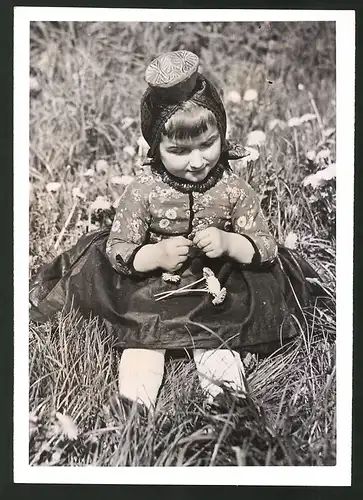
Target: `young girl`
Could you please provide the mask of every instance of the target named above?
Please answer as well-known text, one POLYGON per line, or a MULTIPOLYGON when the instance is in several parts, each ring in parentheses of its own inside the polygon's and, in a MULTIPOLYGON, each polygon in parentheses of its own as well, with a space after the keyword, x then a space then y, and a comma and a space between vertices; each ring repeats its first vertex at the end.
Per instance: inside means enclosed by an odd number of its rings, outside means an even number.
POLYGON ((119 394, 128 400, 141 402, 149 408, 154 407, 163 376, 165 349, 191 348, 202 386, 212 399, 221 391, 222 382, 243 393, 243 369, 240 352, 268 353, 297 334, 290 312, 296 311, 313 297, 315 291, 305 277, 317 277, 307 263, 276 244, 261 213, 257 195, 247 183, 232 172, 228 160, 241 158, 247 154, 243 148, 229 143, 226 139, 226 116, 223 104, 213 84, 198 72, 198 56, 185 50, 162 54, 148 66, 145 77, 149 86, 141 101, 141 126, 143 135, 150 147, 148 167, 127 186, 121 197, 111 230, 103 229, 83 236, 76 246, 42 268, 32 284, 30 318, 42 322, 62 307, 69 310, 72 305, 87 317, 90 313, 100 316, 117 337, 117 344, 123 351, 119 367, 119 394))

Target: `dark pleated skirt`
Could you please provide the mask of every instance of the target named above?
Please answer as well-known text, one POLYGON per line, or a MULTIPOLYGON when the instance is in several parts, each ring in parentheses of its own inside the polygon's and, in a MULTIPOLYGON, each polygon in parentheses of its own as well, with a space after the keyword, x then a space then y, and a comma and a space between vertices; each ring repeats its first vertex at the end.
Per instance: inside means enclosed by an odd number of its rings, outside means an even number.
MULTIPOLYGON (((199 252, 189 259, 183 269, 180 284, 165 283, 159 271, 141 277, 120 275, 112 267, 104 251, 110 229, 104 229, 83 235, 75 246, 61 254, 52 262, 43 266, 30 284, 30 319, 39 322, 47 321, 56 311, 76 309, 87 318, 93 315, 105 320, 117 337, 117 345, 122 348, 132 347, 178 349, 229 347, 238 350, 267 353, 297 335, 296 321, 292 316, 301 317, 301 308, 307 306, 316 296, 324 293, 320 287, 305 278, 318 278, 317 274, 306 261, 284 247, 279 247, 278 257, 273 264, 256 268, 240 265, 224 259, 209 259, 199 252), (227 290, 226 298, 220 305, 213 305, 211 295, 201 292, 193 292, 155 302, 154 294, 175 289, 199 279, 202 275, 203 267, 209 267, 227 290)), ((202 282, 198 288, 206 286, 202 282)))

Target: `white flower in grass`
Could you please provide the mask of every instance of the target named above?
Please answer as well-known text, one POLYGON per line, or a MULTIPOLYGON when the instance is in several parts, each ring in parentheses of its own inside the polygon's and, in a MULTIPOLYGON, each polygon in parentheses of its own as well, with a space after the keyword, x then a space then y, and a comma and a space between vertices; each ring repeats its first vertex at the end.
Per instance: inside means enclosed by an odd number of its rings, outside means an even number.
POLYGON ((77 439, 78 435, 78 428, 72 418, 67 415, 62 414, 58 412, 56 412, 56 416, 60 425, 61 430, 63 434, 67 436, 70 440, 74 440, 77 439))
POLYGON ((104 210, 108 210, 111 208, 111 204, 108 200, 108 199, 102 196, 97 196, 96 200, 91 204, 90 209, 91 211, 104 210))
POLYGON ((326 168, 308 176, 303 180, 303 185, 306 186, 311 185, 314 189, 322 185, 326 182, 336 177, 336 164, 331 164, 326 168))
POLYGON ((111 179, 111 183, 117 185, 121 185, 125 186, 129 184, 133 181, 134 177, 129 175, 123 175, 121 176, 113 176, 111 179))
POLYGON ((317 119, 317 116, 314 114, 309 113, 302 115, 300 118, 300 122, 303 123, 317 119))
POLYGON ((168 209, 165 214, 165 215, 168 219, 172 219, 172 220, 176 219, 177 215, 176 210, 174 209, 168 209))
POLYGON ((165 228, 169 226, 170 222, 168 219, 164 219, 160 220, 159 225, 161 229, 165 228))
POLYGON ((57 192, 60 188, 61 187, 61 183, 57 182, 48 182, 50 183, 46 184, 46 189, 49 193, 53 192, 57 192))
POLYGON ((179 283, 181 279, 180 275, 176 274, 168 273, 169 272, 166 272, 162 273, 162 279, 166 282, 179 283))
POLYGON ((311 161, 314 161, 316 157, 316 152, 313 150, 311 150, 306 153, 306 158, 311 161))
POLYGON ((130 146, 126 146, 123 148, 123 152, 127 155, 131 157, 134 157, 136 153, 136 151, 134 147, 129 145, 130 146))
POLYGON ((245 148, 248 153, 249 153, 248 156, 245 157, 246 161, 256 161, 260 156, 259 151, 254 148, 246 146, 248 147, 245 148))
POLYGON ((122 121, 122 123, 121 130, 125 130, 131 126, 135 121, 135 119, 131 117, 125 117, 122 121))
POLYGON ((247 146, 259 146, 263 145, 266 141, 266 134, 261 130, 254 130, 249 133, 247 137, 247 146))
POLYGON ((290 231, 287 236, 284 243, 285 247, 286 247, 289 249, 293 250, 296 248, 297 244, 297 238, 298 240, 296 233, 295 233, 292 231, 290 231))
POLYGON ((226 100, 227 102, 231 102, 235 104, 239 104, 241 101, 241 96, 239 92, 235 90, 232 90, 228 92, 226 96, 226 100))
POLYGON ((149 146, 145 139, 143 137, 141 135, 137 141, 138 149, 138 155, 139 157, 143 157, 147 155, 149 148, 149 146))
POLYGON ((301 121, 300 117, 293 117, 288 120, 288 126, 291 127, 297 127, 301 125, 301 121))
POLYGON ((247 89, 244 94, 243 99, 243 100, 248 102, 252 101, 257 100, 258 96, 258 92, 254 89, 247 89))
POLYGON ((320 160, 324 160, 330 157, 331 153, 329 149, 326 148, 318 152, 318 154, 316 156, 316 161, 319 162, 320 160))
POLYGON ((305 88, 305 86, 301 83, 299 83, 298 86, 298 90, 304 90, 305 88))
POLYGON ((103 159, 99 159, 96 163, 95 168, 98 174, 99 173, 105 173, 109 170, 109 166, 107 161, 103 159))
POLYGON ((84 176, 87 177, 93 177, 95 173, 93 169, 88 169, 84 172, 84 176))
POLYGON ((335 133, 335 128, 327 128, 329 129, 325 129, 323 132, 324 137, 328 138, 329 137, 335 133))
POLYGON ((76 187, 72 189, 72 194, 74 198, 78 198, 77 197, 85 200, 86 199, 86 195, 83 193, 81 191, 79 187, 76 187))
POLYGON ((269 121, 268 126, 268 130, 271 131, 278 127, 279 127, 282 129, 284 129, 286 127, 286 123, 283 121, 279 119, 273 119, 269 121))

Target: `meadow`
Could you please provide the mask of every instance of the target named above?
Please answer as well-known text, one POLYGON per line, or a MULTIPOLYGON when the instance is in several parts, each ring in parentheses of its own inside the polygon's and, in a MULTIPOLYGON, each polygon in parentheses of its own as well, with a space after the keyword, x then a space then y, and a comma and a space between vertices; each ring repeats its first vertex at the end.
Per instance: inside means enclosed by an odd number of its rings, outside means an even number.
POLYGON ((31 276, 45 263, 75 243, 82 233, 111 224, 118 198, 127 183, 141 171, 146 148, 140 137, 139 101, 146 86, 142 77, 148 63, 162 51, 188 49, 200 55, 201 71, 217 85, 226 105, 229 138, 250 148, 249 158, 230 163, 256 190, 276 241, 302 254, 316 270, 331 300, 319 300, 305 311, 304 322, 298 324, 300 335, 292 345, 266 358, 251 356, 245 358, 249 398, 244 402, 231 397, 225 410, 209 408, 199 387, 195 367, 187 355, 168 358, 164 383, 155 415, 147 420, 134 409, 126 426, 110 412, 109 400, 117 390, 117 368, 120 355, 100 320, 81 321, 76 314, 60 314, 45 324, 29 324, 29 461, 31 465, 157 466, 334 465, 336 458, 335 295, 335 23, 319 22, 297 23, 179 23, 32 22, 30 42, 30 127, 29 204, 30 230, 29 271, 31 276))

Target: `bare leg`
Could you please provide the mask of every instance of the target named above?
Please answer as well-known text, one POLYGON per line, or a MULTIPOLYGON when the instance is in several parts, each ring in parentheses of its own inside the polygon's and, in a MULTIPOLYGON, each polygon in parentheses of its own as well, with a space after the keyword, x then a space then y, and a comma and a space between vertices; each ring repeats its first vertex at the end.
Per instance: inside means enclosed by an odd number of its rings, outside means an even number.
POLYGON ((208 394, 208 400, 212 401, 219 393, 223 392, 223 389, 213 382, 228 384, 232 389, 243 393, 247 391, 244 382, 245 372, 244 367, 239 354, 237 352, 226 349, 211 350, 195 349, 193 352, 194 360, 198 371, 198 375, 201 386, 208 394))
POLYGON ((121 357, 119 368, 119 395, 127 398, 132 401, 137 401, 142 403, 149 409, 155 406, 156 400, 162 381, 164 370, 165 354, 165 350, 137 349, 125 349, 121 357))

